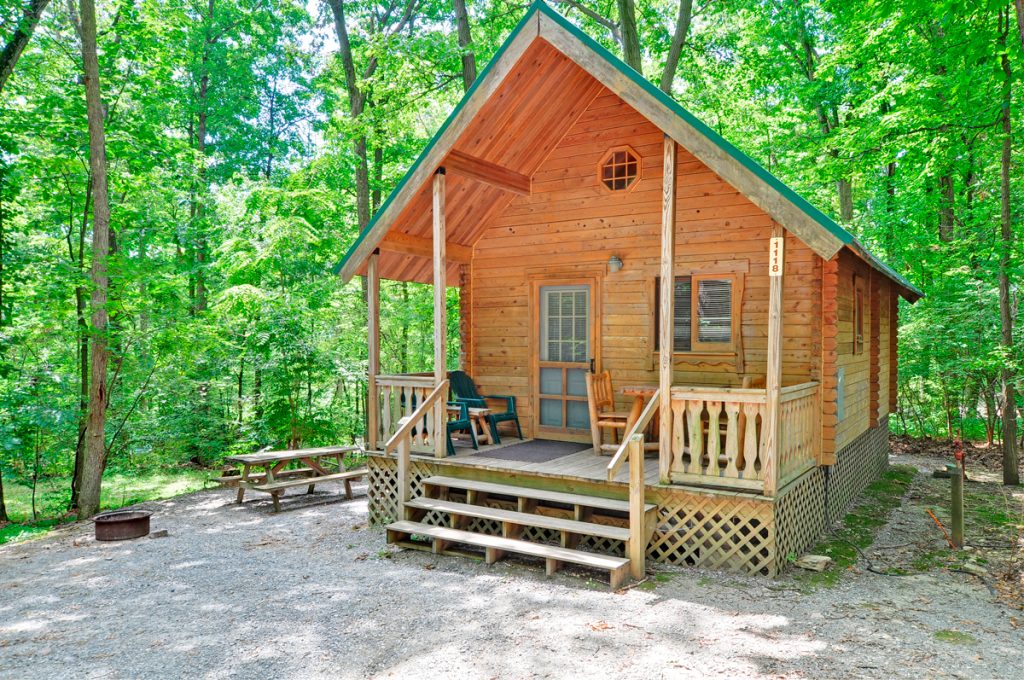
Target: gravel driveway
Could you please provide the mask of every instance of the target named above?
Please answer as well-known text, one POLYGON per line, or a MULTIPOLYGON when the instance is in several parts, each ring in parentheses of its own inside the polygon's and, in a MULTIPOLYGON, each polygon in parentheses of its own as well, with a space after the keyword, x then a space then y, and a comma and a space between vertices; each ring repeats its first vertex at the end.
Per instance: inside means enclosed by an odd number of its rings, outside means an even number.
MULTIPOLYGON (((488 567, 477 561, 389 549, 380 530, 367 529, 365 498, 339 502, 333 492, 301 499, 288 496, 284 513, 270 514, 268 499, 232 505, 233 491, 213 490, 147 505, 157 511, 152 528, 169 530, 169 537, 103 545, 90 540, 91 525, 75 525, 40 540, 0 548, 0 678, 334 677, 499 678, 880 678, 1019 678, 1024 667, 1024 636, 1015 625, 1020 613, 995 603, 983 584, 968 575, 938 571, 895 579, 865 571, 846 575, 838 586, 806 594, 789 575, 772 581, 705 571, 661 568, 646 586, 618 593, 576 571, 545 579, 542 568, 513 561, 488 567)), ((879 541, 892 540, 896 522, 879 534, 879 541)))

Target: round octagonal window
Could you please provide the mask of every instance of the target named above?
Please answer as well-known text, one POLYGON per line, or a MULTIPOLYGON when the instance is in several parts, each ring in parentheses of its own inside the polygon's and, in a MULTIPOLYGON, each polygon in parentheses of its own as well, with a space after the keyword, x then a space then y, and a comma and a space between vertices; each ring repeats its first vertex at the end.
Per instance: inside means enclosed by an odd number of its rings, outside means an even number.
POLYGON ((613 191, 619 191, 628 189, 636 183, 640 173, 640 160, 635 151, 629 147, 617 147, 608 151, 600 163, 599 172, 600 179, 606 188, 613 191))

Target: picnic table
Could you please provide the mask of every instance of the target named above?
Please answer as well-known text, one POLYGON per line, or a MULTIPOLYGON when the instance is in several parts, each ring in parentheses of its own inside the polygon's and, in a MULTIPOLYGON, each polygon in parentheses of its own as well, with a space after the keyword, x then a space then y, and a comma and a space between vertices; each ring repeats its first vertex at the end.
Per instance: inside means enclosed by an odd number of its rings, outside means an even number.
POLYGON ((313 493, 316 485, 327 482, 344 482, 346 498, 352 499, 351 481, 367 475, 366 467, 349 470, 345 469, 344 461, 346 454, 362 450, 356 446, 336 446, 293 450, 266 451, 250 454, 236 455, 225 458, 225 464, 229 466, 242 466, 241 474, 229 474, 237 471, 237 467, 230 467, 216 480, 226 485, 238 487, 236 503, 242 503, 246 489, 271 493, 275 513, 280 510, 279 498, 288 487, 308 486, 308 493, 313 493), (287 467, 296 462, 301 462, 304 467, 287 467))

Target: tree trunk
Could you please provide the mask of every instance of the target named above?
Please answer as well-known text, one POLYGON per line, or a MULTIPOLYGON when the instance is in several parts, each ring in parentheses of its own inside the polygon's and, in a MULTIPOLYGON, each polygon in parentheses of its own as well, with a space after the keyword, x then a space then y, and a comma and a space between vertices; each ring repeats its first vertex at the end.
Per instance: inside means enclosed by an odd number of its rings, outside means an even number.
POLYGON ((693 0, 680 0, 678 14, 670 48, 660 82, 660 89, 667 94, 671 95, 674 82, 682 49, 687 39, 691 24, 693 0))
POLYGON ((1024 47, 1024 0, 1014 0, 1019 36, 1021 41, 1022 47, 1024 47))
MULTIPOLYGON (((83 473, 89 413, 89 384, 90 364, 89 355, 90 349, 87 304, 87 289, 83 286, 76 286, 75 291, 79 380, 79 422, 69 510, 77 511, 83 473)), ((89 214, 91 210, 92 180, 90 176, 86 194, 86 199, 78 234, 77 255, 71 251, 70 256, 77 265, 80 275, 84 273, 85 263, 85 236, 89 222, 89 214)))
MULTIPOLYGON (((355 121, 360 117, 365 107, 366 97, 357 78, 354 60, 347 30, 344 0, 328 0, 334 19, 336 34, 339 44, 339 51, 345 75, 350 117, 355 121)), ((370 221, 370 205, 369 172, 367 154, 367 141, 365 133, 357 132, 353 141, 353 148, 356 161, 355 175, 356 179, 357 214, 358 228, 361 233, 370 221)), ((366 69, 371 75, 375 67, 375 62, 366 69)))
POLYGON ((461 56, 464 91, 468 92, 476 78, 476 65, 471 32, 465 0, 452 0, 457 24, 458 38, 458 43, 462 53, 461 56))
POLYGON ((1005 485, 1019 485, 1019 458, 1017 444, 1015 380, 1016 376, 1010 365, 1013 355, 1013 320, 1011 307, 1009 274, 1014 237, 1012 227, 1011 196, 1010 178, 1012 145, 1011 122, 1012 73, 1006 48, 1006 38, 1009 31, 1010 18, 1007 11, 1004 31, 1002 35, 1002 45, 1001 64, 1004 77, 1002 97, 1002 105, 1001 198, 1001 248, 998 279, 1001 339, 1006 358, 1001 370, 1003 401, 1002 417, 1003 481, 1005 485))
POLYGON ((939 199, 940 203, 939 212, 939 238, 941 242, 946 243, 952 242, 954 235, 954 223, 955 215, 954 211, 955 197, 955 193, 953 179, 949 173, 942 175, 939 179, 940 195, 939 199))
POLYGON ((237 422, 239 427, 243 424, 244 414, 244 396, 243 389, 244 377, 245 359, 243 354, 240 359, 237 377, 237 422))
POLYGON ((846 178, 841 178, 836 180, 836 185, 840 208, 840 218, 842 222, 847 223, 852 222, 854 215, 852 189, 852 182, 846 178))
POLYGON ((0 93, 12 74, 16 64, 29 41, 50 0, 29 0, 28 5, 24 8, 22 21, 18 25, 0 54, 0 93))
MULTIPOLYGON (((4 189, 3 185, 5 180, 4 169, 0 165, 0 329, 1 331, 8 321, 8 316, 6 312, 4 296, 4 277, 5 273, 4 264, 6 257, 6 241, 4 195, 4 189)), ((2 459, 0 459, 0 526, 9 520, 6 507, 3 483, 3 472, 2 459)))
POLYGON ((254 418, 257 423, 261 423, 264 413, 262 398, 262 370, 258 364, 254 369, 253 395, 254 405, 254 418))
POLYGON ((92 179, 93 209, 92 319, 91 368, 89 398, 89 414, 86 447, 79 501, 78 518, 90 517, 99 510, 101 485, 106 456, 105 425, 107 398, 106 387, 107 349, 107 258, 109 251, 110 213, 108 195, 103 103, 101 95, 97 49, 97 30, 94 0, 80 0, 81 39, 89 137, 89 160, 92 179))
POLYGON ((196 147, 198 159, 197 178, 192 197, 191 215, 193 220, 193 230, 195 234, 194 309, 196 313, 203 312, 207 306, 207 290, 205 272, 207 261, 207 245, 205 229, 205 212, 204 195, 206 190, 205 183, 205 148, 208 131, 209 89, 210 77, 208 64, 211 47, 216 44, 218 37, 211 35, 215 9, 215 0, 208 0, 204 42, 201 63, 196 139, 196 147))
POLYGON ((639 73, 643 75, 642 56, 636 21, 634 0, 617 0, 624 53, 624 61, 639 73))
POLYGON ((9 518, 6 507, 3 483, 3 468, 0 464, 0 527, 5 523, 9 522, 9 518))

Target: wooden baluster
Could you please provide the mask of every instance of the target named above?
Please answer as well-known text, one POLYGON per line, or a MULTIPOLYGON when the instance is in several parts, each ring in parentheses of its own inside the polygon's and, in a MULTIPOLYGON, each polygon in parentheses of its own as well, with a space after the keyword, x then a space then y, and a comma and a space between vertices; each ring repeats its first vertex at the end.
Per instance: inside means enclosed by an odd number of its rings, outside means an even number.
POLYGON ((722 402, 718 401, 708 401, 707 404, 708 416, 709 414, 707 433, 708 475, 713 476, 720 476, 720 462, 719 458, 721 449, 720 418, 722 406, 722 402))
POLYGON ((672 433, 671 437, 672 441, 672 457, 671 470, 674 472, 685 472, 687 469, 684 461, 685 443, 684 415, 686 406, 686 401, 673 399, 672 402, 672 433))
POLYGON ((775 453, 776 459, 775 464, 780 480, 784 474, 788 456, 787 453, 787 428, 788 416, 787 411, 790 401, 779 405, 779 425, 776 434, 776 442, 775 453))
MULTIPOLYGON (((425 411, 422 431, 422 441, 423 445, 428 446, 433 443, 435 434, 435 411, 433 409, 425 411)), ((427 395, 425 390, 421 390, 416 404, 422 404, 427 395)))
POLYGON ((758 407, 758 413, 761 417, 762 427, 760 439, 757 447, 758 453, 757 455, 760 466, 758 473, 758 478, 764 480, 766 475, 772 472, 769 468, 774 462, 768 460, 769 449, 768 448, 768 438, 766 435, 766 429, 765 425, 768 414, 768 409, 766 404, 760 404, 758 407))
POLYGON ((704 440, 703 424, 701 415, 704 408, 703 399, 687 401, 687 410, 689 434, 690 456, 690 471, 696 474, 702 474, 703 468, 704 440))
POLYGON ((755 466, 758 451, 757 432, 757 418, 759 405, 754 403, 744 403, 743 408, 746 418, 743 448, 743 479, 759 479, 755 466))
POLYGON ((725 457, 725 476, 731 478, 738 478, 737 461, 739 454, 739 442, 738 419, 740 408, 739 402, 726 402, 724 407, 727 419, 726 434, 725 457))
POLYGON ((382 406, 381 423, 383 432, 382 439, 386 442, 395 431, 392 427, 391 418, 391 404, 393 396, 393 388, 389 385, 382 388, 383 402, 382 406))

